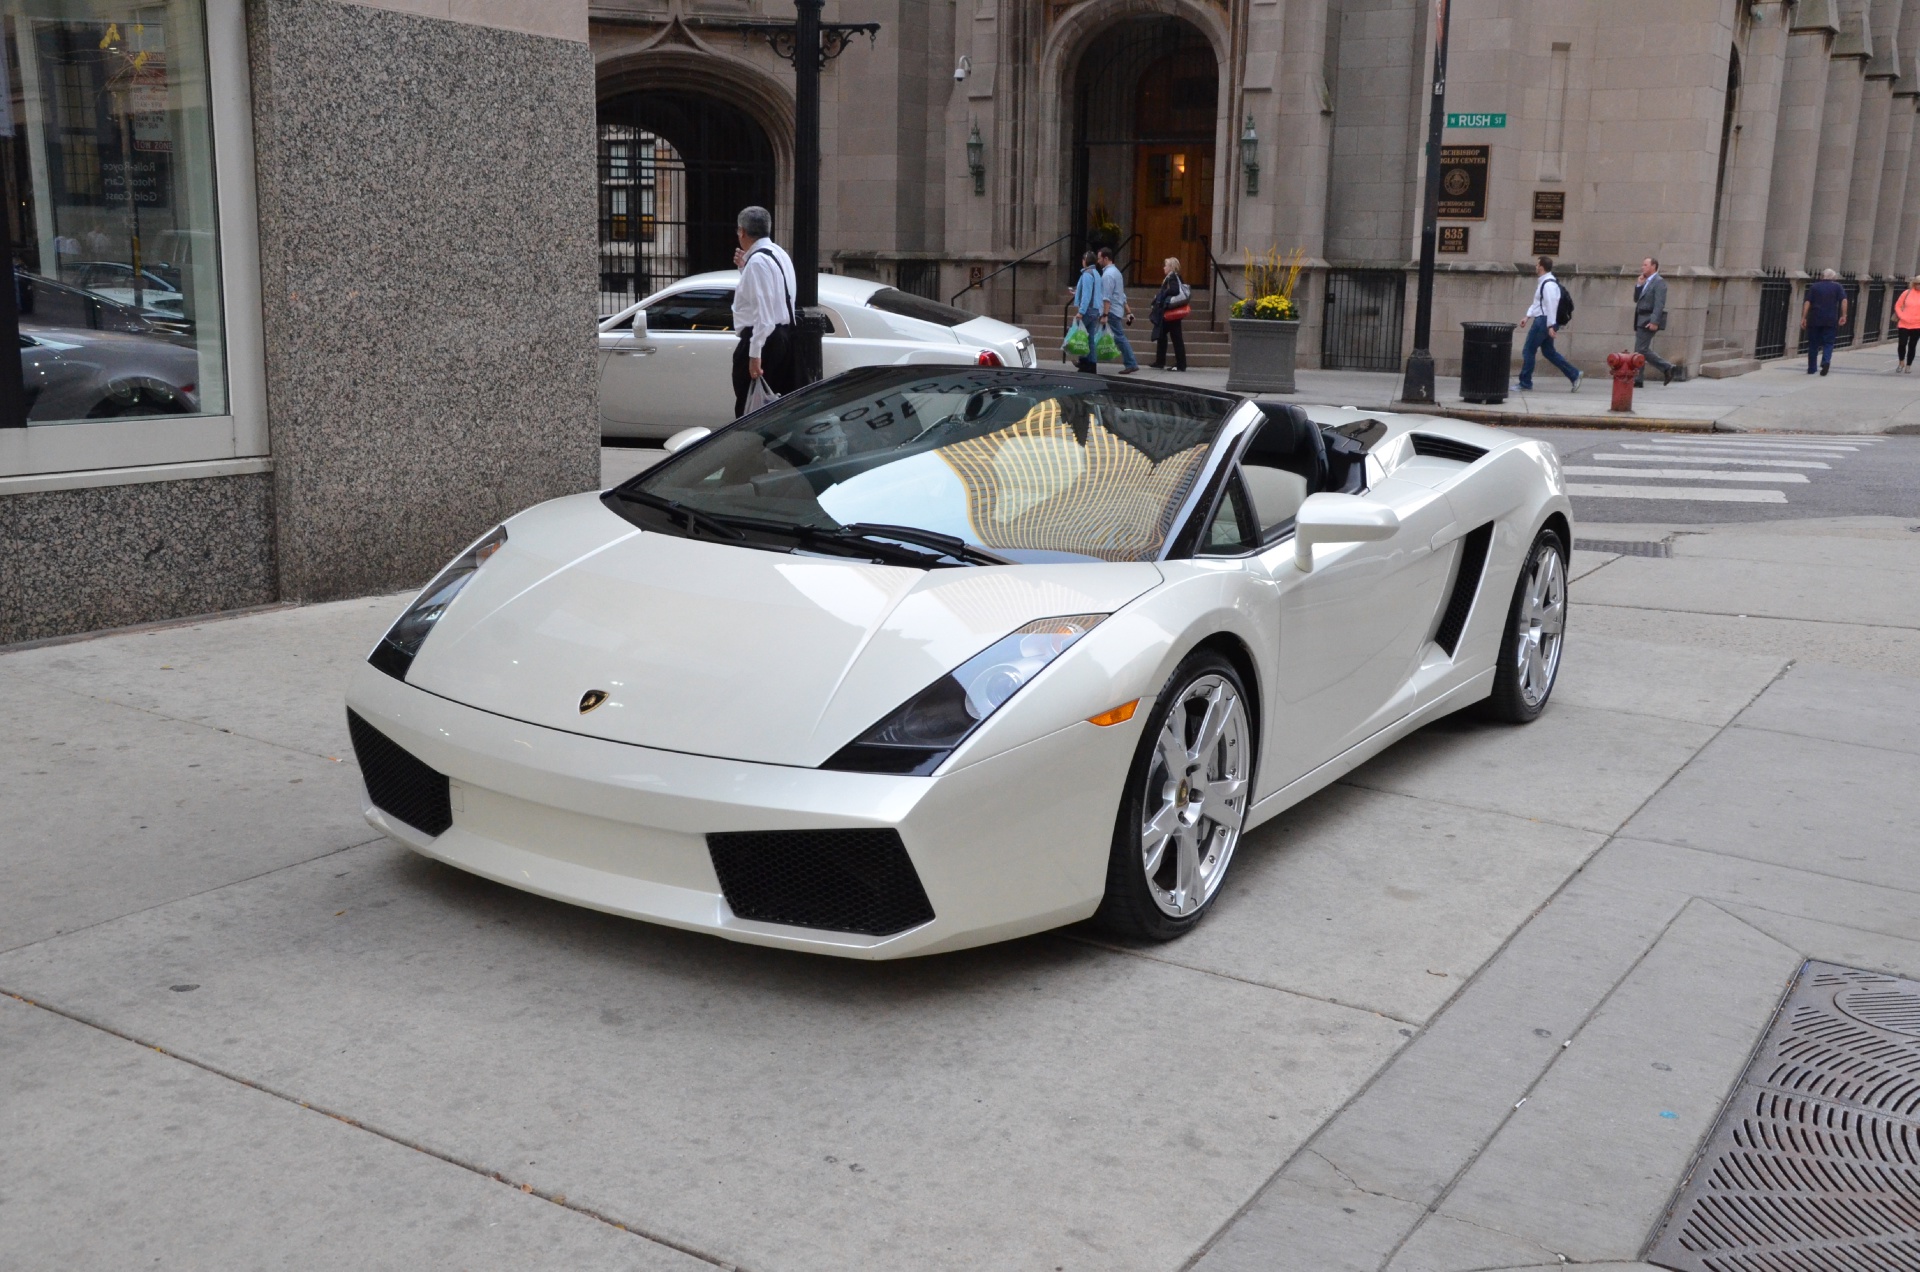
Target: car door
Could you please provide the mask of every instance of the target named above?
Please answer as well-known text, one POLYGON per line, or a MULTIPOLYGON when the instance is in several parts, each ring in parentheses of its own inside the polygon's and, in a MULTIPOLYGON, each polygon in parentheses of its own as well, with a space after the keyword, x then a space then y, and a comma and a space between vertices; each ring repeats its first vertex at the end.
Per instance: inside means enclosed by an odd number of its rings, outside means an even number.
POLYGON ((646 306, 646 336, 637 338, 631 333, 605 333, 600 381, 600 414, 608 424, 638 426, 662 434, 693 426, 717 427, 733 420, 732 358, 737 339, 731 327, 732 287, 698 287, 663 295, 646 306))
POLYGON ((1265 691, 1268 725, 1263 731, 1263 760, 1255 798, 1273 793, 1364 740, 1411 709, 1407 688, 1430 634, 1451 557, 1433 544, 1455 521, 1445 495, 1427 486, 1389 479, 1363 493, 1395 511, 1401 526, 1390 538, 1375 542, 1318 546, 1312 572, 1302 572, 1295 563, 1293 521, 1305 499, 1334 485, 1318 428, 1295 407, 1263 422, 1243 454, 1229 491, 1258 546, 1246 565, 1268 588, 1280 647, 1266 652, 1274 670, 1265 691))

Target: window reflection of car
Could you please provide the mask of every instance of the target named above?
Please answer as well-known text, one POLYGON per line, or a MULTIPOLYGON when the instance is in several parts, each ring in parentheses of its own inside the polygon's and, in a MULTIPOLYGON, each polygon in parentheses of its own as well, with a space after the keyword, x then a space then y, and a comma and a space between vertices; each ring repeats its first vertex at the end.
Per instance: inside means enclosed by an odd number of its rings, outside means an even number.
POLYGON ((198 352, 158 333, 42 325, 23 318, 20 325, 21 369, 30 423, 199 412, 198 352))
MULTIPOLYGON (((134 290, 134 271, 129 264, 107 261, 90 261, 67 267, 64 271, 77 286, 123 305, 134 306, 136 302, 134 290)), ((153 264, 141 269, 142 294, 138 306, 172 317, 184 317, 184 299, 180 289, 178 272, 166 264, 153 264)))
MULTIPOLYGON (((599 329, 599 408, 602 436, 662 439, 689 426, 717 427, 733 419, 732 361, 737 340, 731 309, 739 272, 721 271, 688 277, 602 320, 599 329)), ((819 276, 819 302, 829 325, 822 347, 823 370, 828 377, 856 367, 911 364, 1030 368, 1038 365, 1033 342, 1026 330, 872 281, 837 275, 819 276)))

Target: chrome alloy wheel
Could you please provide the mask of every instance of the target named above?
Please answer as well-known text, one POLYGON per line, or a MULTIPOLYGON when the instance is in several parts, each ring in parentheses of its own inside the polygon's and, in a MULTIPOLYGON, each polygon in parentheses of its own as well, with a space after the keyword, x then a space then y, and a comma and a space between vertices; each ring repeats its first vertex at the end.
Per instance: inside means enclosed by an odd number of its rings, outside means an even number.
POLYGON ((1251 754, 1247 711, 1234 684, 1218 674, 1207 674, 1190 681, 1167 716, 1148 765, 1141 802, 1140 853, 1149 891, 1161 912, 1182 919, 1207 904, 1223 879, 1242 828, 1248 803, 1251 754))
POLYGON ((1562 557, 1551 543, 1538 543, 1534 551, 1523 586, 1523 602, 1518 608, 1514 655, 1520 691, 1529 710, 1539 708, 1553 687, 1566 623, 1567 589, 1562 557))

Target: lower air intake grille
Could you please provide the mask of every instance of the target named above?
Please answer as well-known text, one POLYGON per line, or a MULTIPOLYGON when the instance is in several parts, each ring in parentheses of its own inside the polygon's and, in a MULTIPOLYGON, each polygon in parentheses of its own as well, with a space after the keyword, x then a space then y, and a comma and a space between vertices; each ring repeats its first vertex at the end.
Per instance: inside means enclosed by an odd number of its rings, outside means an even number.
POLYGON ((1920 983, 1831 964, 1806 963, 1746 1073, 1742 1077, 1649 1254, 1647 1262, 1684 1272, 1881 1272, 1920 1268, 1920 983))
POLYGON ((930 921, 935 915, 897 831, 885 829, 715 833, 707 836, 711 857, 728 904, 739 918, 802 927, 877 936, 894 934, 930 921))
POLYGON ((1489 523, 1470 532, 1462 538, 1459 560, 1453 587, 1434 640, 1450 657, 1454 655, 1481 584, 1494 524, 1489 523))
POLYGON ((450 828, 452 821, 448 778, 422 762, 349 709, 347 714, 350 734, 355 754, 373 804, 389 815, 429 835, 438 836, 450 828))

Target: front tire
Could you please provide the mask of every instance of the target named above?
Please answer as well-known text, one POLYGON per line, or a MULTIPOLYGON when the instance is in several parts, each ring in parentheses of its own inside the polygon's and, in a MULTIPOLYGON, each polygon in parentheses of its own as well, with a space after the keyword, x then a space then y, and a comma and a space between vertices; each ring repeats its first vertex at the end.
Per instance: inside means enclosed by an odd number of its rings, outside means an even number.
POLYGON ((1159 942, 1174 939, 1196 926, 1219 893, 1239 840, 1251 800, 1255 739, 1241 678, 1230 662, 1215 653, 1199 651, 1182 662, 1155 703, 1127 778, 1111 851, 1106 892, 1094 921, 1116 935, 1159 942))
POLYGON ((1557 530, 1543 527, 1531 545, 1518 580, 1503 633, 1493 691, 1482 705, 1482 714, 1490 719, 1511 723, 1530 723, 1543 712, 1556 680, 1564 636, 1567 605, 1567 547, 1557 530))

